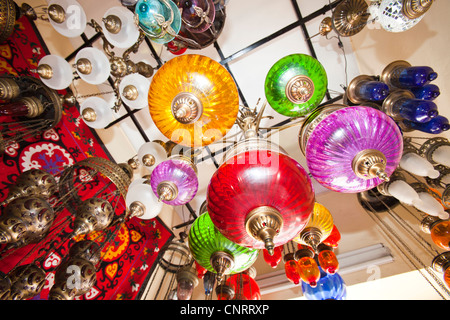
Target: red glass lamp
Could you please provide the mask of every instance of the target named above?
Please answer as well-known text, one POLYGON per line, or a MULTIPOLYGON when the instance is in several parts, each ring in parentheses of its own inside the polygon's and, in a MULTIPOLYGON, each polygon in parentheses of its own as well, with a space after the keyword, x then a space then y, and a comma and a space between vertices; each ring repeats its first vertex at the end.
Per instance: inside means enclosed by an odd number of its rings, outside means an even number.
POLYGON ((272 268, 276 268, 282 259, 283 247, 281 246, 277 246, 279 247, 275 247, 272 255, 265 249, 263 249, 263 257, 266 263, 272 267, 272 268))
POLYGON ((335 248, 337 248, 341 239, 341 235, 336 225, 333 225, 333 227, 330 234, 326 239, 322 241, 325 245, 335 248))
POLYGON ((235 296, 234 296, 233 300, 261 300, 261 295, 259 286, 253 278, 247 274, 240 273, 231 276, 227 281, 227 285, 233 288, 235 292, 235 296))
POLYGON ((283 259, 285 266, 285 272, 287 279, 296 285, 300 284, 301 280, 301 278, 298 265, 293 253, 287 253, 283 258, 283 259))
POLYGON ((270 254, 274 254, 274 248, 283 245, 289 241, 304 228, 310 217, 314 207, 315 195, 309 176, 299 163, 287 155, 281 148, 264 140, 254 138, 250 138, 235 145, 226 155, 225 161, 213 175, 208 187, 207 196, 208 211, 214 224, 226 238, 243 246, 258 249, 267 249, 270 254))

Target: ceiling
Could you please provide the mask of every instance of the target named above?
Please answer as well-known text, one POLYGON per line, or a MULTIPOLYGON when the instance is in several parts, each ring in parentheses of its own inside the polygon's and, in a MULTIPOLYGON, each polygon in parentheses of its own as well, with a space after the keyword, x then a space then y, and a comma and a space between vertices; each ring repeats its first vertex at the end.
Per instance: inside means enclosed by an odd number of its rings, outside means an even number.
MULTIPOLYGON (((442 60, 418 53, 418 45, 412 46, 410 52, 389 49, 389 45, 399 45, 399 39, 405 39, 404 35, 392 35, 382 30, 366 30, 351 38, 337 38, 333 31, 328 37, 318 36, 306 40, 318 33, 320 23, 324 17, 331 15, 329 4, 335 5, 339 1, 319 0, 247 0, 243 1, 231 0, 226 8, 227 17, 224 28, 216 43, 202 50, 188 50, 185 54, 202 54, 222 63, 232 75, 240 91, 240 105, 260 109, 265 100, 264 83, 267 72, 274 63, 288 54, 301 53, 312 55, 322 63, 328 75, 328 94, 323 103, 340 98, 350 80, 360 74, 379 74, 385 64, 396 59, 410 59, 414 63, 428 63, 438 70, 441 79, 450 72, 449 58, 442 60)), ((344 255, 382 243, 393 260, 382 264, 378 278, 385 278, 417 269, 405 260, 393 241, 386 237, 375 222, 359 204, 355 195, 331 192, 313 181, 317 199, 330 210, 343 238, 337 252, 344 260, 344 255)), ((124 162, 133 157, 144 142, 155 140, 166 140, 153 123, 147 108, 134 112, 124 105, 115 116, 116 120, 109 129, 96 130, 117 163, 124 162)), ((165 207, 160 216, 167 225, 174 227, 174 234, 187 229, 176 226, 193 218, 189 212, 196 213, 206 198, 206 190, 211 177, 221 162, 224 148, 230 144, 218 143, 203 149, 201 155, 197 157, 199 177, 199 190, 193 201, 187 206, 172 208, 165 207)), ((50 52, 65 57, 73 57, 74 51, 95 36, 95 31, 87 26, 85 36, 68 40, 58 34, 47 24, 39 21, 37 25, 46 42, 50 52)), ((133 61, 144 61, 157 68, 170 59, 175 57, 162 46, 151 42, 144 42, 137 53, 130 56, 133 61)), ((306 161, 298 146, 298 126, 274 133, 271 137, 272 141, 280 145, 307 170, 306 161)), ((293 299, 301 296, 301 289, 283 282, 274 282, 263 298, 274 299, 293 299)), ((85 10, 89 19, 100 21, 105 11, 110 7, 120 5, 120 1, 114 0, 100 1, 78 0, 85 10)), ((439 42, 440 36, 431 31, 447 29, 449 20, 436 20, 426 16, 417 28, 423 28, 431 34, 426 34, 439 42)), ((368 269, 349 269, 343 276, 348 285, 360 284, 369 281, 368 269)), ((83 94, 111 91, 109 83, 94 87, 79 80, 74 82, 74 91, 83 94)), ((265 264, 261 255, 255 264, 259 278, 273 278, 284 271, 280 265, 275 271, 265 264)), ((265 127, 276 126, 290 119, 275 112, 271 107, 267 105, 264 115, 272 117, 264 119, 261 125, 265 127)), ((434 14, 441 18, 448 6, 440 1, 430 11, 430 16, 434 14), (441 10, 438 6, 447 6, 441 10)), ((226 137, 232 137, 239 132, 236 124, 226 137)), ((31 0, 26 2, 35 6, 46 2, 42 0, 31 0)), ((196 298, 202 299, 202 283, 196 291, 196 298)), ((113 104, 115 98, 111 93, 102 95, 113 104)), ((91 42, 93 47, 102 48, 101 39, 91 42)), ((438 101, 447 101, 445 91, 438 101)), ((414 38, 409 30, 408 44, 414 38)), ((427 253, 423 253, 423 259, 428 261, 427 253)), ((449 108, 441 107, 445 115, 449 108)), ((136 171, 135 178, 144 172, 136 171)), ((120 54, 121 50, 117 48, 116 53, 120 54)))

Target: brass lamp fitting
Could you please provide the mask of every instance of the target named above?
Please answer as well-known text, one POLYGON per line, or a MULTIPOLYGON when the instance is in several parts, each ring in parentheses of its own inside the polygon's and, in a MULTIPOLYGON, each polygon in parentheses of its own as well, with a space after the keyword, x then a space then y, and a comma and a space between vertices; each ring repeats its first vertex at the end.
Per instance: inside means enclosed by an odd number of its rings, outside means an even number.
POLYGON ((173 115, 178 122, 185 124, 191 124, 197 121, 201 117, 203 110, 203 105, 198 97, 191 93, 185 92, 181 92, 174 98, 172 102, 171 109, 173 115))
POLYGON ((235 263, 234 258, 232 255, 226 252, 222 251, 217 251, 212 254, 210 258, 210 262, 214 270, 216 271, 218 284, 221 284, 223 280, 223 276, 229 273, 232 268, 233 268, 235 263))
POLYGON ((48 7, 48 14, 50 19, 56 23, 60 24, 64 22, 66 20, 66 16, 65 11, 62 6, 61 6, 57 4, 53 4, 48 7))
POLYGON ((76 63, 76 69, 81 73, 85 75, 87 75, 91 73, 92 71, 92 64, 88 59, 84 58, 80 58, 76 63))
POLYGON ((169 181, 162 181, 157 187, 157 192, 159 201, 165 200, 166 201, 173 201, 178 195, 178 189, 176 185, 173 182, 169 181))
POLYGON ((389 178, 385 172, 387 160, 383 153, 377 150, 373 149, 366 149, 358 153, 354 158, 352 162, 352 168, 355 173, 358 177, 366 180, 375 178, 377 177, 385 181, 389 181, 389 178))
POLYGON ((269 254, 273 255, 275 246, 274 242, 274 238, 279 234, 283 226, 283 218, 279 211, 271 207, 267 206, 262 206, 253 210, 246 216, 245 225, 246 230, 248 235, 259 241, 264 242, 265 247, 269 254))
POLYGON ((297 104, 304 103, 311 99, 314 93, 314 84, 312 80, 308 77, 304 75, 297 75, 289 80, 286 86, 285 90, 286 98, 293 103, 297 104))
POLYGON ((114 15, 110 15, 105 18, 102 19, 103 22, 107 31, 113 34, 118 34, 122 28, 122 23, 119 17, 118 17, 114 15))
POLYGON ((420 17, 426 13, 430 8, 433 3, 433 0, 403 0, 402 11, 403 14, 410 19, 415 19, 420 17))
POLYGON ((93 108, 87 107, 89 108, 85 108, 82 112, 82 117, 85 121, 90 122, 94 122, 97 118, 97 116, 95 110, 93 108))
POLYGON ((3 100, 11 100, 17 98, 20 94, 20 89, 18 85, 14 80, 13 78, 9 78, 3 77, 4 78, 0 78, 0 99, 3 100))

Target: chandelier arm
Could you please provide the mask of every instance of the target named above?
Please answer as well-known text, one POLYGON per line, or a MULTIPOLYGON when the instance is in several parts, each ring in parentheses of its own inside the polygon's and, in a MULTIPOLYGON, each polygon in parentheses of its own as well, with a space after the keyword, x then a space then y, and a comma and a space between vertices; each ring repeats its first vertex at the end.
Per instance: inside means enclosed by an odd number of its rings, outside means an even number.
POLYGON ((104 34, 103 31, 102 27, 93 19, 90 19, 92 20, 86 24, 90 26, 100 35, 100 36, 103 42, 103 49, 106 54, 111 58, 115 56, 115 53, 111 50, 115 48, 114 47, 107 39, 104 34))

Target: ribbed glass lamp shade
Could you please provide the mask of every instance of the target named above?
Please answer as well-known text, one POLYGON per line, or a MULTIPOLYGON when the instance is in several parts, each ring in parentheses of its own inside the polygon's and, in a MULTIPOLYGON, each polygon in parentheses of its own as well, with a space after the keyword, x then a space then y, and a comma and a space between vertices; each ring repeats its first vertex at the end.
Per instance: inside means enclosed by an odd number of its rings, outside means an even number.
MULTIPOLYGON (((417 18, 411 19, 404 15, 402 10, 403 4, 403 0, 382 0, 379 6, 378 16, 378 20, 383 29, 387 31, 396 33, 405 31, 410 29, 420 22, 424 16, 423 15, 417 18)), ((377 2, 374 1, 376 7, 377 2)))
POLYGON ((268 102, 273 109, 277 112, 288 117, 296 117, 306 115, 321 103, 326 93, 328 82, 326 71, 319 61, 309 55, 301 54, 293 54, 284 57, 276 62, 270 69, 265 80, 265 95, 268 102))
POLYGON ((239 99, 236 85, 230 73, 219 63, 205 56, 188 54, 176 57, 168 61, 157 71, 152 80, 149 91, 148 100, 151 117, 161 133, 174 142, 183 146, 194 147, 204 146, 221 139, 234 124, 237 117, 239 106, 239 99))
POLYGON ((145 77, 137 73, 133 73, 124 77, 120 82, 119 86, 119 90, 121 98, 130 108, 135 109, 141 109, 148 106, 148 93, 150 85, 150 81, 145 77))
POLYGON ((81 103, 80 108, 80 113, 84 122, 90 127, 96 129, 101 129, 106 127, 113 119, 113 112, 111 107, 107 101, 101 98, 97 97, 90 97, 81 103))
POLYGON ((254 264, 259 254, 259 250, 249 248, 241 246, 223 236, 223 235, 215 226, 212 221, 208 212, 206 212, 198 217, 191 226, 189 233, 189 247, 192 255, 197 263, 211 272, 217 273, 213 261, 214 258, 217 253, 223 253, 231 256, 233 261, 229 268, 225 274, 232 274, 244 271, 254 264))
POLYGON ((103 32, 107 40, 114 46, 118 48, 130 48, 138 40, 140 33, 138 26, 135 24, 134 17, 133 13, 126 8, 117 6, 116 7, 112 7, 106 11, 104 15, 102 20, 102 24, 103 32), (109 17, 114 17, 114 19, 119 19, 120 23, 120 27, 118 31, 116 30, 110 31, 109 26, 109 17))
POLYGON ((182 22, 185 28, 191 32, 196 33, 200 33, 206 31, 211 25, 214 21, 215 15, 215 8, 214 4, 212 0, 190 0, 186 1, 182 0, 177 0, 176 2, 181 11, 182 22))
POLYGON ((175 38, 175 35, 179 33, 181 26, 181 15, 177 6, 172 0, 140 0, 136 3, 135 10, 135 14, 137 14, 139 22, 139 26, 143 31, 153 42, 161 44, 167 43, 175 38))
POLYGON ((341 276, 337 273, 333 274, 329 274, 321 270, 320 280, 317 283, 316 287, 312 287, 306 283, 302 282, 302 288, 303 294, 307 300, 345 300, 347 296, 346 287, 345 283, 341 276))
POLYGON ((106 55, 100 50, 92 47, 88 47, 80 50, 77 54, 75 58, 76 64, 84 60, 79 59, 85 59, 90 62, 89 71, 83 71, 79 68, 77 68, 77 72, 81 79, 90 84, 96 85, 104 83, 110 75, 111 68, 110 67, 110 63, 106 55))
MULTIPOLYGON (((323 186, 333 191, 347 193, 356 193, 371 189, 380 184, 392 174, 399 164, 403 150, 403 142, 402 135, 396 123, 384 113, 374 108, 359 106, 337 109, 319 121, 316 125, 307 135, 307 139, 302 148, 305 154, 309 170, 313 177, 323 186)), ((303 135, 300 141, 305 141, 303 135)))
POLYGON ((186 161, 174 158, 164 161, 156 166, 153 171, 150 180, 152 188, 156 196, 163 202, 172 206, 178 206, 183 205, 191 201, 197 193, 198 187, 198 179, 197 174, 192 165, 186 161))
POLYGON ((138 153, 138 159, 140 164, 151 171, 160 163, 167 159, 167 153, 163 146, 156 142, 146 142, 139 148, 138 153))
POLYGON ((247 247, 261 249, 266 248, 269 252, 289 241, 301 231, 308 221, 313 209, 315 196, 311 181, 307 173, 299 163, 287 155, 268 148, 241 152, 235 155, 231 154, 213 175, 210 181, 207 192, 207 205, 212 221, 221 232, 230 240, 247 247))
POLYGON ((40 80, 47 86, 52 89, 57 90, 62 90, 67 88, 72 83, 73 75, 72 67, 70 65, 66 60, 59 56, 55 55, 46 55, 39 61, 38 68, 44 66, 50 66, 52 75, 48 78, 40 75, 40 80))
POLYGON ((308 222, 302 231, 295 237, 292 239, 297 243, 312 247, 315 251, 318 245, 330 235, 334 225, 333 218, 330 212, 327 208, 320 204, 316 202, 312 213, 308 222))
POLYGON ((129 187, 127 192, 125 201, 126 201, 127 208, 132 209, 133 203, 137 202, 143 206, 143 215, 136 215, 137 218, 147 220, 155 218, 161 211, 163 206, 162 202, 158 201, 158 199, 155 195, 151 186, 143 181, 140 180, 133 184, 129 187))
POLYGON ((85 12, 83 8, 77 1, 73 0, 50 0, 48 3, 48 7, 53 5, 57 5, 61 6, 65 13, 65 20, 61 23, 56 22, 49 17, 49 21, 53 28, 59 33, 64 36, 69 38, 73 38, 81 35, 85 30, 87 24, 87 20, 85 12))
POLYGON ((235 274, 226 280, 226 284, 233 288, 235 292, 234 300, 261 300, 261 296, 260 289, 257 283, 253 278, 246 274, 235 274))

